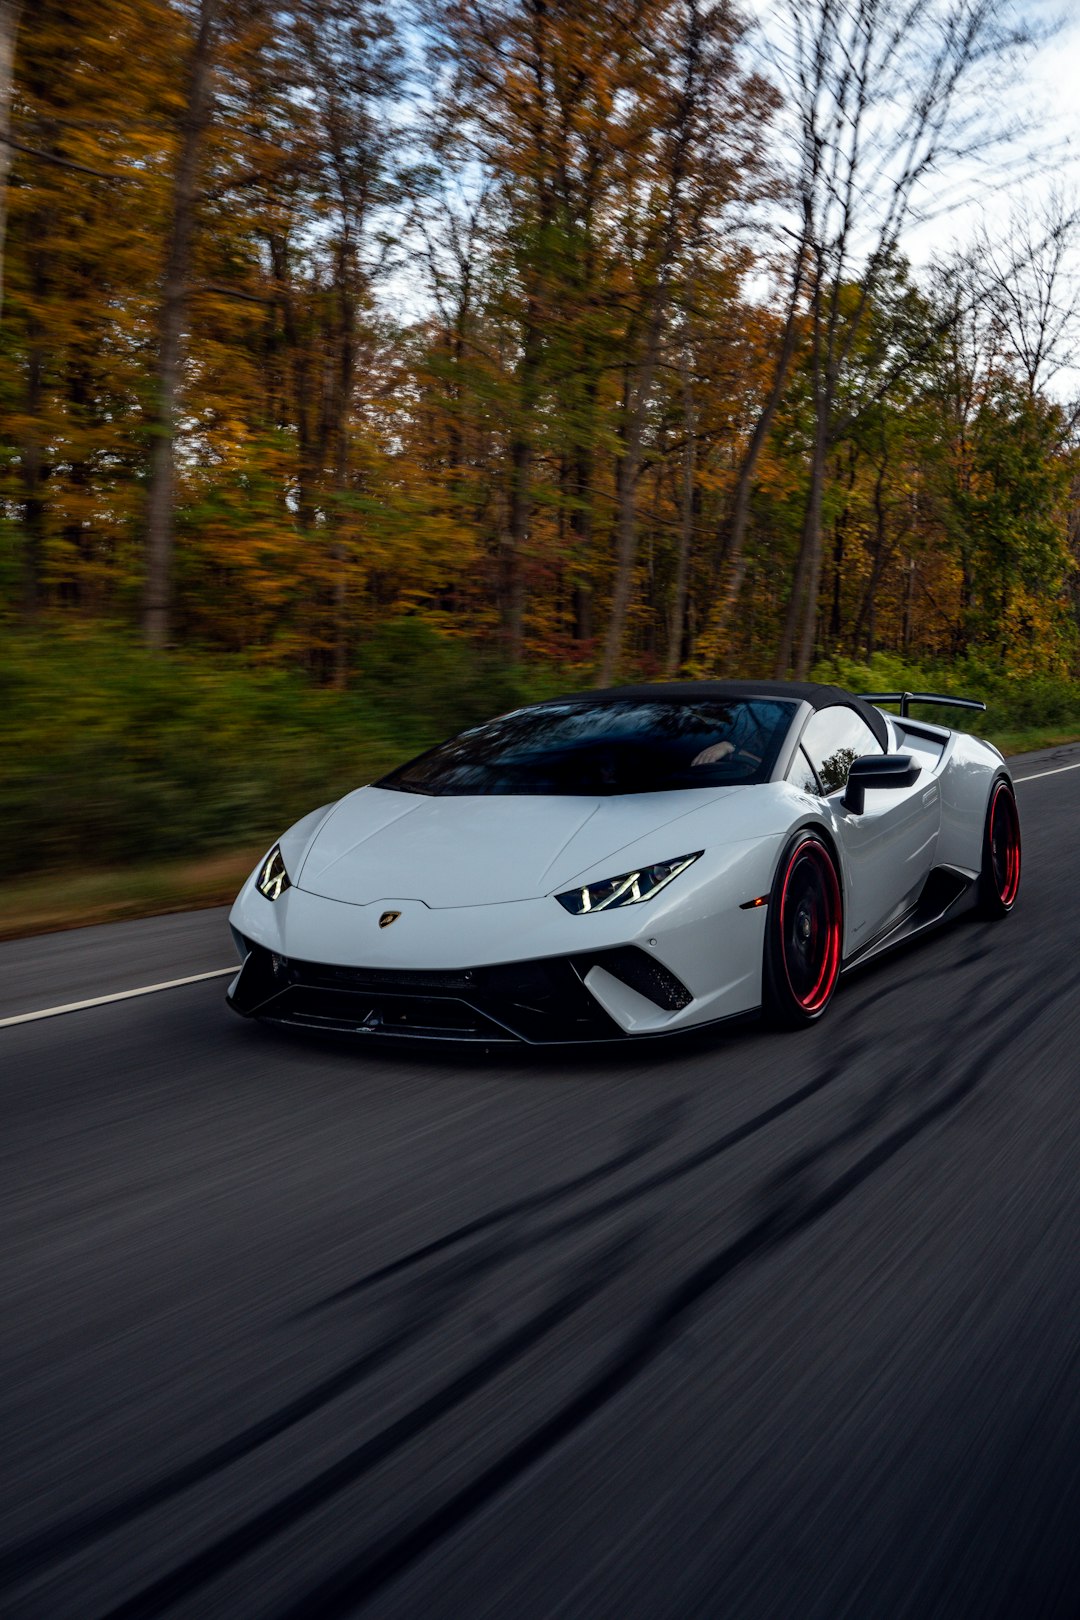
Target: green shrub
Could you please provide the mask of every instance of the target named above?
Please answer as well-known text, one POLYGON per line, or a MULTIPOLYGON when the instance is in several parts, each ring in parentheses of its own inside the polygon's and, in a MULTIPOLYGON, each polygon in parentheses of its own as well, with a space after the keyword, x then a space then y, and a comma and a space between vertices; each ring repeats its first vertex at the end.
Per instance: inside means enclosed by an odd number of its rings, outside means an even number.
MULTIPOLYGON (((362 649, 362 666, 353 688, 344 694, 317 688, 297 675, 199 653, 152 655, 128 634, 106 627, 6 630, 0 640, 0 868, 6 876, 177 858, 269 841, 297 816, 369 780, 454 731, 523 702, 586 684, 580 675, 564 676, 557 668, 513 670, 414 617, 389 621, 362 649)), ((814 676, 860 690, 919 688, 983 697, 990 709, 972 729, 996 739, 1055 729, 1080 734, 1080 683, 1046 676, 1012 677, 972 660, 948 669, 920 668, 883 655, 864 665, 842 660, 820 665, 814 676)))
MULTIPOLYGON (((1080 732, 1080 681, 1053 675, 1015 675, 973 657, 945 666, 922 666, 906 663, 895 655, 877 654, 867 663, 841 658, 823 661, 813 671, 814 679, 836 683, 854 691, 921 690, 979 699, 988 704, 985 716, 969 717, 970 725, 962 718, 962 711, 941 711, 941 719, 1002 742, 1029 733, 1080 732)), ((917 710, 929 720, 930 709, 917 710)))
POLYGON ((538 695, 541 684, 534 673, 509 668, 489 653, 479 652, 469 641, 444 635, 417 616, 389 620, 364 644, 361 654, 361 686, 383 715, 398 717, 413 725, 422 716, 436 739, 516 706, 538 695))
POLYGON ((524 681, 470 658, 466 647, 407 621, 388 625, 371 646, 371 660, 355 689, 342 694, 316 688, 297 675, 250 667, 219 657, 149 653, 130 637, 110 630, 9 632, 0 641, 0 822, 5 830, 0 866, 9 876, 60 867, 165 859, 270 839, 300 814, 340 796, 451 732, 525 699, 524 681))

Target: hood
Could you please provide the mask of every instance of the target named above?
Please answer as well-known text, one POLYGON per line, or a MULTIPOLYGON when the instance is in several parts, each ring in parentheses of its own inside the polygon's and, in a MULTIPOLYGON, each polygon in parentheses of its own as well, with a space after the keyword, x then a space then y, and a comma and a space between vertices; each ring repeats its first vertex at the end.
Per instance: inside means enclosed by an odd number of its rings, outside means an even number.
POLYGON ((351 793, 335 807, 320 826, 295 882, 298 889, 357 905, 392 899, 414 899, 436 909, 524 900, 551 893, 620 850, 668 827, 652 857, 655 861, 686 853, 672 824, 737 790, 731 787, 610 797, 530 796, 429 797, 370 787, 351 793))

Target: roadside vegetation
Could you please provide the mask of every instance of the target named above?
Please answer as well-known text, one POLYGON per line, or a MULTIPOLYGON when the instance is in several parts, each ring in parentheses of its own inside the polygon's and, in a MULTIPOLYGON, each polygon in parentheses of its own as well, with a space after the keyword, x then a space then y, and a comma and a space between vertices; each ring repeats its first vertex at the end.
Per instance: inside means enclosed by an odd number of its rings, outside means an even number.
POLYGON ((900 13, 876 0, 778 0, 765 37, 733 0, 469 0, 129 0, 103 9, 99 0, 0 3, 0 784, 6 908, 40 916, 23 883, 97 895, 95 872, 132 908, 217 894, 205 872, 260 846, 295 815, 379 773, 459 726, 532 697, 630 678, 823 675, 857 688, 922 685, 987 697, 986 734, 1013 748, 1080 733, 1080 412, 1065 394, 1080 348, 1080 209, 1061 191, 996 218, 934 266, 911 266, 906 232, 973 149, 999 174, 1026 161, 1009 101, 1039 52, 1016 0, 917 0, 900 13))
POLYGON ((366 676, 344 692, 328 690, 293 672, 248 666, 217 654, 152 654, 130 636, 93 629, 70 633, 8 635, 0 645, 0 813, 8 875, 179 859, 256 842, 311 809, 376 776, 458 727, 511 706, 529 693, 503 666, 485 664, 466 646, 441 637, 418 622, 403 620, 372 640, 366 676))
MULTIPOLYGON (((388 623, 370 642, 367 669, 345 692, 328 690, 295 673, 255 668, 217 654, 151 654, 131 634, 99 628, 10 634, 0 644, 0 822, 4 826, 0 937, 227 901, 273 837, 299 815, 373 779, 451 732, 516 704, 587 685, 573 668, 511 669, 411 618, 388 623)), ((1080 737, 1080 681, 1052 674, 1012 675, 973 659, 946 667, 918 666, 881 654, 865 664, 839 659, 815 666, 813 676, 858 690, 923 689, 980 697, 989 704, 985 717, 922 711, 927 718, 953 720, 1014 752, 1080 737)))

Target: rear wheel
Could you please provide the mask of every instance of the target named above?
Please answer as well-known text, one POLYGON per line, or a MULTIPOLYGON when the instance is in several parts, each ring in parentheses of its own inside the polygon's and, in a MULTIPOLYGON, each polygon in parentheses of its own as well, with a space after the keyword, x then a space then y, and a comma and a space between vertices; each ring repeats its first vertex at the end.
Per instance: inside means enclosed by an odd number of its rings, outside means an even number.
POLYGON ((823 841, 811 832, 803 832, 788 846, 780 863, 770 897, 764 954, 763 1003, 765 1014, 773 1022, 789 1028, 801 1027, 821 1017, 834 993, 840 972, 842 929, 842 905, 840 884, 833 856, 823 841))
POLYGON ((1013 909, 1019 888, 1021 871, 1021 846, 1018 810, 1011 785, 1005 777, 999 777, 991 790, 984 831, 982 868, 980 879, 980 911, 988 918, 1002 918, 1013 909))

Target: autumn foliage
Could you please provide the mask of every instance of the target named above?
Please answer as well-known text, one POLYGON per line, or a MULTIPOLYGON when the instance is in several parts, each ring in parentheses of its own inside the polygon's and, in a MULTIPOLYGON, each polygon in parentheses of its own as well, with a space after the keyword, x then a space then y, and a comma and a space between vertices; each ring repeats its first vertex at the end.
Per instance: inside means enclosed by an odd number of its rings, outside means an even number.
MULTIPOLYGON (((364 0, 44 0, 3 3, 14 52, 0 180, 6 216, 0 320, 0 614, 4 622, 129 624, 150 643, 225 653, 344 689, 361 679, 386 623, 411 616, 482 655, 608 681, 622 674, 804 671, 812 659, 889 651, 932 662, 980 654, 1018 672, 1069 670, 1075 655, 1076 458, 1072 422, 1046 352, 1027 352, 1014 312, 1041 260, 1038 229, 1020 255, 970 256, 915 276, 903 259, 904 200, 839 228, 824 201, 855 157, 838 150, 829 179, 799 135, 798 92, 768 62, 727 0, 425 0, 409 11, 364 0)), ((821 50, 858 62, 885 105, 880 6, 851 0, 849 37, 820 36, 821 50)), ((965 5, 927 0, 910 11, 928 32, 965 5)), ((818 95, 856 95, 841 77, 818 95)), ((1073 228, 1060 212, 1042 238, 1073 228)), ((971 63, 990 55, 973 35, 971 63)))

